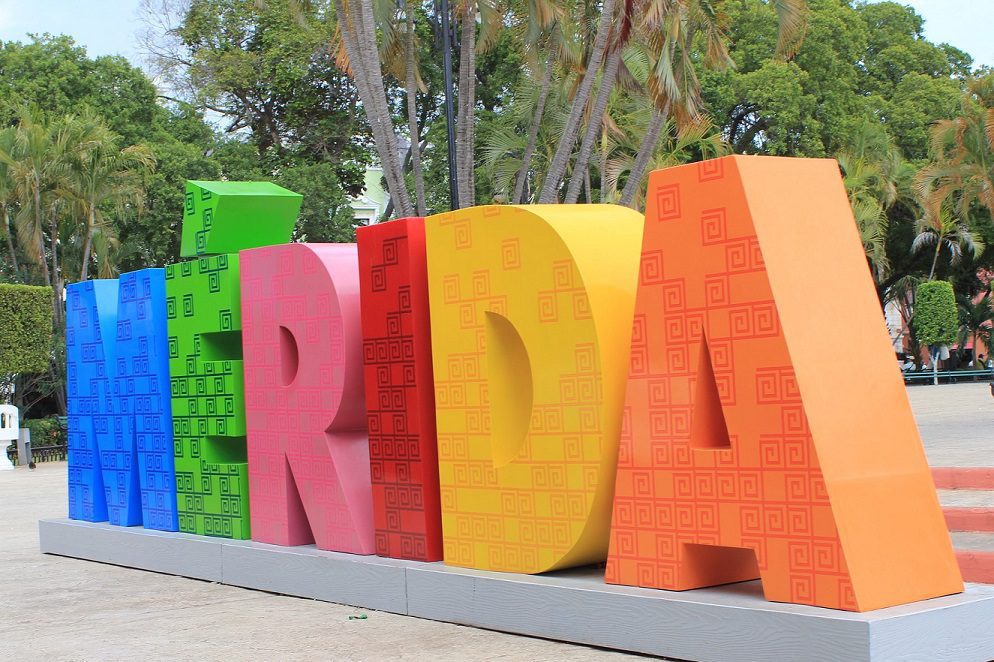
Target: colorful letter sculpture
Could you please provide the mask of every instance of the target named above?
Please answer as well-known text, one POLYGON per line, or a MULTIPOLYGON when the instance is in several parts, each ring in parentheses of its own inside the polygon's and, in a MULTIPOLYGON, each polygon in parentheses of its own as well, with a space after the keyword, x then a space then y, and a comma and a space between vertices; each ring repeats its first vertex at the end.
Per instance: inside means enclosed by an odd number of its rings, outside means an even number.
POLYGON ((604 560, 606 553, 627 366, 642 217, 629 209, 606 205, 577 206, 477 207, 429 217, 426 232, 445 563, 473 568, 534 573, 604 560))
POLYGON ((730 157, 651 173, 646 221, 607 575, 608 582, 671 589, 686 589, 761 577, 767 599, 859 611, 874 609, 962 591, 962 585, 908 401, 898 372, 835 161, 757 157, 730 157))
POLYGON ((862 612, 958 592, 964 588, 835 161, 734 156, 654 172, 650 177, 646 217, 614 205, 487 206, 359 228, 357 244, 287 244, 302 197, 268 183, 187 182, 181 253, 196 260, 68 286, 66 339, 69 418, 69 517, 292 546, 314 543, 321 549, 529 574, 606 561, 606 582, 678 591, 760 578, 768 599, 862 612))
POLYGON ((287 241, 300 208, 302 196, 267 182, 187 182, 181 254, 185 256, 226 253, 166 267, 166 289, 179 527, 181 531, 224 537, 250 538, 248 487, 239 276, 239 256, 233 251, 287 241))
POLYGON ((302 196, 269 182, 187 181, 186 186, 185 203, 181 243, 181 256, 188 257, 235 253, 244 249, 286 243, 292 231, 302 203, 302 196))
POLYGON ((115 412, 112 373, 118 294, 118 280, 96 280, 67 285, 66 338, 68 417, 68 448, 69 518, 96 522, 108 520, 108 493, 115 500, 111 508, 117 524, 136 514, 140 517, 140 501, 137 490, 130 491, 138 482, 137 467, 129 466, 127 471, 117 470, 118 454, 110 452, 113 444, 112 421, 115 412), (110 489, 106 493, 102 459, 106 461, 110 489), (133 496, 134 503, 118 496, 133 496))
POLYGON ((416 217, 361 227, 357 231, 362 315, 363 357, 365 368, 365 395, 369 425, 369 445, 377 555, 423 561, 442 560, 442 546, 435 419, 424 220, 416 217))
POLYGON ((245 426, 238 255, 221 255, 167 266, 165 274, 178 514, 180 530, 196 534, 246 539, 250 534, 245 438, 245 426))
POLYGON ((251 520, 254 540, 282 545, 300 545, 314 542, 321 549, 367 554, 374 553, 374 543, 369 454, 364 397, 357 252, 355 244, 289 244, 242 252, 242 285, 251 520))
POLYGON ((117 422, 117 429, 130 446, 136 447, 141 497, 141 520, 145 528, 169 531, 178 530, 170 388, 164 269, 145 269, 120 276, 117 314, 115 394, 121 414, 117 422))
POLYGON ((176 505, 165 324, 165 304, 162 269, 150 269, 123 275, 120 280, 95 280, 67 286, 67 356, 70 447, 69 451, 70 517, 125 526, 144 524, 147 529, 176 530, 176 505))

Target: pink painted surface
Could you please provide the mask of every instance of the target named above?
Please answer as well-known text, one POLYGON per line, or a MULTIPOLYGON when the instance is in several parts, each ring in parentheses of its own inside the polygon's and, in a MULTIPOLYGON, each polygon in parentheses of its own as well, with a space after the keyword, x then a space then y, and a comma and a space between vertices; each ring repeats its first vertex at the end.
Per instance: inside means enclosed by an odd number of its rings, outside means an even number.
POLYGON ((289 546, 313 543, 320 549, 366 554, 375 552, 366 411, 364 396, 357 251, 355 244, 291 244, 241 251, 242 312, 250 508, 252 540, 289 546))

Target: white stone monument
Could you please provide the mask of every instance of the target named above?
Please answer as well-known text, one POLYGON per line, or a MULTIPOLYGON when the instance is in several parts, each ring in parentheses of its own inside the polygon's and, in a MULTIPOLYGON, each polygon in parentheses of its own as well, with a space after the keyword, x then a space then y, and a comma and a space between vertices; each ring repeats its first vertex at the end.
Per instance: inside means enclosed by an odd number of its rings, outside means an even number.
POLYGON ((19 411, 15 405, 0 405, 0 471, 7 470, 12 470, 14 466, 7 455, 6 450, 10 443, 18 441, 19 433, 19 411))

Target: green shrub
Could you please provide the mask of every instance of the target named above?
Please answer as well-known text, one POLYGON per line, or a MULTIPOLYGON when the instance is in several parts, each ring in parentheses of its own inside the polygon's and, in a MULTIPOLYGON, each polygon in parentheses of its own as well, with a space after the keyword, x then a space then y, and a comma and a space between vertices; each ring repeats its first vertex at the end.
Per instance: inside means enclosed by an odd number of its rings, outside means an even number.
POLYGON ((42 447, 46 446, 67 445, 68 433, 65 423, 65 419, 55 416, 46 418, 25 420, 20 423, 20 427, 30 429, 32 446, 42 447))
POLYGON ((918 341, 925 345, 950 344, 955 341, 959 327, 958 310, 951 282, 943 281, 928 281, 920 284, 916 291, 913 321, 918 341))
POLYGON ((49 367, 53 330, 52 288, 6 284, 0 284, 0 374, 33 373, 46 371, 49 367))

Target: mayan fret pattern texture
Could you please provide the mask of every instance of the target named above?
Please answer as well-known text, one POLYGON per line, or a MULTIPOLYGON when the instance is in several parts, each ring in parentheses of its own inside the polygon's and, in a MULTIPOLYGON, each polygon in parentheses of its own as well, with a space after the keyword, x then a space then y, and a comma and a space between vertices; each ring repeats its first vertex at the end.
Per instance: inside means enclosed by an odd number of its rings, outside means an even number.
POLYGON ((167 266, 165 271, 170 381, 171 387, 179 530, 196 534, 245 539, 250 537, 246 456, 238 255, 232 253, 167 266))
POLYGON ((169 531, 178 530, 174 460, 164 269, 145 269, 120 275, 116 341, 116 378, 114 389, 120 416, 115 419, 118 433, 136 448, 141 499, 142 522, 145 528, 169 531))
POLYGON ((369 445, 377 555, 423 561, 442 560, 442 546, 427 277, 425 255, 424 218, 407 218, 357 229, 359 255, 366 404, 368 409, 369 445))
POLYGON ((652 173, 650 183, 607 575, 607 582, 679 590, 761 577, 767 599, 861 611, 956 591, 960 585, 928 472, 869 278, 863 253, 834 161, 732 157, 652 173), (861 358, 842 370, 827 346, 856 347, 861 358), (799 248, 818 244, 833 264, 797 258, 799 248), (830 307, 844 292, 848 314, 830 307), (923 530, 939 543, 918 543, 923 530), (877 541, 883 531, 900 543, 877 541))
POLYGON ((250 501, 253 540, 282 545, 314 544, 321 549, 362 554, 374 553, 368 441, 363 386, 357 250, 355 244, 298 244, 252 249, 241 253, 250 501))
POLYGON ((642 218, 631 210, 605 205, 587 205, 574 208, 493 206, 468 209, 427 218, 426 232, 445 563, 482 569, 533 573, 599 561, 605 557, 629 338, 642 218))
POLYGON ((284 243, 288 240, 301 206, 302 196, 269 182, 203 181, 188 181, 186 185, 181 243, 181 256, 188 257, 235 253, 243 249, 284 243))
MULTIPOLYGON (((117 280, 93 280, 68 285, 66 291, 66 339, 67 375, 69 518, 96 522, 108 520, 108 501, 101 461, 104 450, 110 451, 113 442, 112 420, 114 413, 112 380, 115 322, 117 311, 117 280)), ((117 475, 111 470, 110 495, 116 499, 117 475)), ((114 501, 115 518, 120 523, 121 501, 114 501)), ((112 468, 118 458, 112 453, 106 458, 112 468)))

